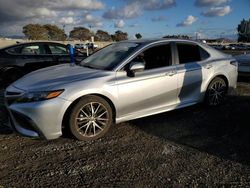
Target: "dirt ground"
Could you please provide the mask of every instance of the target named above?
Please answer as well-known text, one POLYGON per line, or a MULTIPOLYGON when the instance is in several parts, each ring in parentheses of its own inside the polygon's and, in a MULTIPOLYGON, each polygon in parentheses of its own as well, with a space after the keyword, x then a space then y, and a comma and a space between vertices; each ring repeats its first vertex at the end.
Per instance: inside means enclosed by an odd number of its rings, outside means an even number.
POLYGON ((240 82, 235 94, 228 97, 224 105, 214 108, 209 108, 199 105, 156 115, 116 125, 106 137, 93 142, 82 142, 69 138, 60 138, 56 140, 49 141, 27 138, 18 136, 5 126, 8 122, 2 102, 0 104, 0 187, 121 187, 135 187, 202 186, 222 186, 249 187, 250 181, 250 83, 247 79, 240 82))

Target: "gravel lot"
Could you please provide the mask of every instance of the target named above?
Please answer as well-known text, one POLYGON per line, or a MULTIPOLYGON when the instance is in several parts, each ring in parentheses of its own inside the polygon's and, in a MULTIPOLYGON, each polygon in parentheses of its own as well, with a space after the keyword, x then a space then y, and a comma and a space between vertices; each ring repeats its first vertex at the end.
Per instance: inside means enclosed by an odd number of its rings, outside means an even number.
POLYGON ((114 127, 107 137, 91 142, 82 142, 69 138, 60 138, 56 140, 49 141, 27 138, 18 136, 5 126, 8 122, 2 102, 0 104, 0 187, 50 187, 54 186, 61 187, 76 187, 83 186, 89 187, 102 186, 106 187, 113 186, 137 187, 188 186, 228 186, 245 187, 250 186, 250 118, 250 82, 246 80, 238 83, 237 92, 228 98, 225 104, 216 108, 208 108, 198 105, 120 124, 114 127))

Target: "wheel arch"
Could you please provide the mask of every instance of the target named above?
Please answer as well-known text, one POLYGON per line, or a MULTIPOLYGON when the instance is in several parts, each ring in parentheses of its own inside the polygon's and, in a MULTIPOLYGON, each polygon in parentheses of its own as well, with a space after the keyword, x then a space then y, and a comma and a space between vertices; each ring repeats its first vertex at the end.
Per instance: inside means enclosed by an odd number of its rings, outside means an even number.
POLYGON ((211 78, 207 83, 205 88, 206 88, 205 92, 206 92, 208 88, 210 83, 217 77, 222 78, 225 82, 227 86, 227 90, 229 87, 229 79, 227 78, 228 77, 223 74, 217 74, 212 77, 211 78))
POLYGON ((114 104, 112 100, 106 96, 101 94, 95 93, 90 93, 92 94, 87 94, 79 97, 72 102, 66 110, 63 116, 62 125, 62 129, 68 128, 68 119, 72 109, 82 98, 89 96, 97 96, 101 98, 102 98, 107 101, 111 108, 113 113, 113 120, 115 123, 116 117, 116 109, 114 104))

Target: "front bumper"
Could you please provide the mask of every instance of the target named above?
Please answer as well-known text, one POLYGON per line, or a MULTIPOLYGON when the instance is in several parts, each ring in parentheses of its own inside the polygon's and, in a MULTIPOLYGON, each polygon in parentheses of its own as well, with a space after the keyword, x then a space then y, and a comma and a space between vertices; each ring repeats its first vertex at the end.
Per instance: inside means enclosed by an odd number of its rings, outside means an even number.
POLYGON ((5 103, 10 116, 10 120, 13 130, 25 136, 32 137, 39 137, 47 139, 54 139, 60 137, 62 134, 62 125, 63 117, 67 109, 71 102, 58 97, 53 99, 38 102, 24 103, 8 103, 8 98, 6 98, 5 103))

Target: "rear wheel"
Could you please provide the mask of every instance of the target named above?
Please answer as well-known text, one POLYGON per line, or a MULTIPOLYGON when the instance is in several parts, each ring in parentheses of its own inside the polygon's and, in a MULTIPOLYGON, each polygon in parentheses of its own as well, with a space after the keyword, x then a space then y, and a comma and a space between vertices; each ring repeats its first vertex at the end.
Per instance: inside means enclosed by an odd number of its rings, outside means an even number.
POLYGON ((219 105, 224 101, 227 90, 227 85, 224 79, 220 78, 221 77, 217 77, 213 79, 209 85, 207 90, 206 93, 205 101, 207 105, 211 106, 215 106, 219 105))
POLYGON ((77 106, 73 107, 72 112, 70 116, 70 120, 69 125, 71 133, 79 140, 86 140, 84 141, 94 140, 99 138, 105 135, 113 124, 113 115, 112 110, 108 102, 102 98, 97 96, 87 96, 79 101, 76 105, 77 106))

